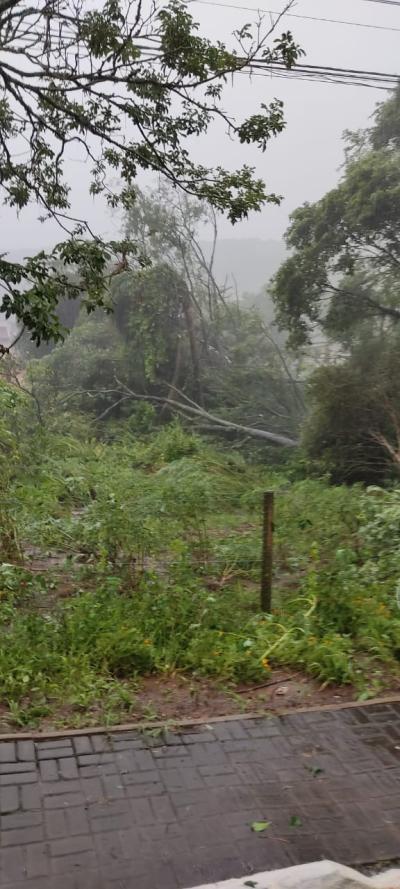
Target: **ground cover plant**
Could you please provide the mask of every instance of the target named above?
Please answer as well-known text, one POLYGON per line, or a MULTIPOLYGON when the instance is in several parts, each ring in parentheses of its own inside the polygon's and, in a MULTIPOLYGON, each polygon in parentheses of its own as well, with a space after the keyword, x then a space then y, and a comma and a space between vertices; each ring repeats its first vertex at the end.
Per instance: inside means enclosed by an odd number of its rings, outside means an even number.
POLYGON ((2 491, 0 590, 0 713, 9 725, 36 725, 44 718, 78 724, 84 721, 119 721, 135 711, 135 698, 143 678, 149 675, 207 677, 230 688, 267 681, 275 669, 286 666, 314 677, 322 684, 352 684, 356 696, 366 696, 398 682, 400 653, 400 557, 397 544, 400 527, 400 489, 331 486, 327 479, 297 478, 290 465, 280 471, 247 459, 231 448, 217 447, 174 421, 150 433, 135 436, 122 425, 101 441, 90 422, 71 415, 58 416, 45 429, 38 426, 32 435, 32 405, 26 395, 3 383, 1 393, 5 409, 1 433, 2 491), (273 613, 261 613, 259 603, 261 499, 263 490, 276 491, 273 613))

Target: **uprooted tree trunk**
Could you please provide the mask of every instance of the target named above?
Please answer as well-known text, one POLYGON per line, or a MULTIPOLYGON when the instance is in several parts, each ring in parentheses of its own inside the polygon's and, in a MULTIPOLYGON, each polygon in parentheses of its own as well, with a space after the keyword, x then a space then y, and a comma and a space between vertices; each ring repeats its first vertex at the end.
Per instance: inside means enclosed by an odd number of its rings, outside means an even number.
MULTIPOLYGON (((214 431, 236 431, 249 437, 263 440, 271 444, 287 447, 297 447, 300 442, 287 436, 254 427, 250 427, 226 420, 208 411, 190 399, 173 385, 169 385, 169 393, 166 397, 146 395, 135 392, 119 380, 115 379, 119 389, 114 390, 118 398, 116 404, 123 400, 135 399, 148 401, 168 407, 172 410, 194 420, 199 420, 212 425, 214 431), (172 392, 176 393, 180 400, 171 397, 172 392)), ((104 418, 104 413, 98 419, 104 418)))

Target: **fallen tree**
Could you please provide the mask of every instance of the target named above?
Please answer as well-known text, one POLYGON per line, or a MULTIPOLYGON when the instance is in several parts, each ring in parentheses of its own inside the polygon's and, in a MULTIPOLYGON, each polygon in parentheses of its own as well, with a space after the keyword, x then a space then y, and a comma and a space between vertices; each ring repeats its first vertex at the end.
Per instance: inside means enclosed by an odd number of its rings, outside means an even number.
POLYGON ((165 397, 138 393, 116 378, 118 388, 114 390, 117 397, 116 401, 98 416, 96 420, 102 420, 117 405, 127 400, 132 399, 145 401, 168 407, 173 411, 193 419, 202 421, 208 425, 208 429, 221 432, 226 431, 235 431, 249 437, 261 439, 275 445, 286 447, 295 447, 299 446, 299 441, 288 436, 267 431, 263 429, 244 425, 227 420, 212 413, 199 405, 170 383, 169 390, 175 391, 180 400, 173 398, 169 395, 165 397))

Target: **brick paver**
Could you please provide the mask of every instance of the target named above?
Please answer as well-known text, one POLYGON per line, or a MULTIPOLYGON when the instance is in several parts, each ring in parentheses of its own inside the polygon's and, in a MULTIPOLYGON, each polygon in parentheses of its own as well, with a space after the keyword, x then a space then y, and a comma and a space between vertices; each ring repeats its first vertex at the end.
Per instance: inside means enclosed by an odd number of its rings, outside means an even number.
POLYGON ((157 737, 128 732, 52 740, 0 742, 0 886, 9 889, 175 889, 327 857, 352 865, 400 857, 400 704, 379 704, 362 708, 225 722, 157 737), (271 824, 263 833, 252 833, 251 822, 265 820, 271 824))

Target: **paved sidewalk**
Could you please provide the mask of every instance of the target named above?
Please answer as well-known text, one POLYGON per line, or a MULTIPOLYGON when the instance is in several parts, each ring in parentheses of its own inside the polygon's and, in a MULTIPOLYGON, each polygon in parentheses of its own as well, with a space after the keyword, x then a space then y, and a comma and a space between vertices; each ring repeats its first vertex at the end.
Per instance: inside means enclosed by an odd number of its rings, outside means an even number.
POLYGON ((400 703, 269 718, 229 721, 152 739, 134 732, 0 743, 0 889, 176 889, 327 857, 351 865, 400 857, 400 703), (260 834, 251 831, 253 821, 268 821, 271 825, 260 834))

